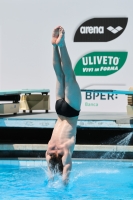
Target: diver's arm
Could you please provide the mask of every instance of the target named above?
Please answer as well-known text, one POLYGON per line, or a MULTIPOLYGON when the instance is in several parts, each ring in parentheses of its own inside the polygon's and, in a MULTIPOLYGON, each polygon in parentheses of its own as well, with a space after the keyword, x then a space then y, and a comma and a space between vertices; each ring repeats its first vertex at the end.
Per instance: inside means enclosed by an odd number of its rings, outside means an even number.
POLYGON ((69 153, 65 154, 62 158, 63 168, 63 178, 62 176, 63 180, 64 185, 67 185, 69 181, 69 177, 72 166, 72 164, 71 157, 69 153))
POLYGON ((45 154, 45 155, 47 163, 48 168, 48 172, 49 180, 53 180, 53 175, 50 169, 49 162, 49 161, 51 157, 47 152, 47 150, 45 154))

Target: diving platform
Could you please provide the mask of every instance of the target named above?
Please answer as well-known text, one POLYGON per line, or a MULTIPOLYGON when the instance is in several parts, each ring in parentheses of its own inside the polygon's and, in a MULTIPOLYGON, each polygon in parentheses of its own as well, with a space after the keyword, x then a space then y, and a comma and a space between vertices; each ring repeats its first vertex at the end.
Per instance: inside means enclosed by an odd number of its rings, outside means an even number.
MULTIPOLYGON (((11 114, 14 113, 14 110, 8 114, 6 112, 0 112, 0 127, 10 127, 37 128, 54 128, 57 119, 57 115, 55 112, 51 112, 50 109, 50 105, 49 96, 50 90, 48 89, 23 89, 23 90, 1 91, 0 92, 0 101, 7 101, 5 104, 0 104, 0 105, 5 105, 6 107, 8 101, 12 101, 10 104, 13 109, 12 105, 19 104, 19 109, 16 116, 11 114), (30 111, 27 114, 26 110, 30 111), (32 113, 33 109, 35 111, 32 113)), ((82 112, 81 110, 79 117, 77 125, 77 128, 104 128, 129 129, 133 129, 133 118, 128 115, 126 114, 128 113, 109 113, 103 112, 105 113, 97 112, 82 112)), ((133 91, 113 90, 100 90, 94 89, 96 90, 85 89, 81 89, 81 92, 93 92, 97 93, 120 94, 133 96, 133 91)))
MULTIPOLYGON (((29 158, 45 158, 45 152, 47 148, 47 144, 51 137, 53 129, 56 123, 58 117, 56 113, 49 110, 49 98, 44 100, 42 97, 49 97, 49 90, 22 90, 18 91, 14 90, 14 91, 0 92, 0 101, 12 101, 12 104, 21 104, 21 108, 17 114, 15 115, 7 113, 0 113, 0 158, 16 158, 20 157, 29 158), (36 103, 40 106, 40 110, 35 109, 36 103), (48 111, 47 113, 45 109, 41 110, 44 105, 47 107, 48 111), (40 96, 33 96, 38 94, 40 96), (27 109, 30 112, 26 112, 27 109), (30 110, 34 110, 32 113, 30 110)), ((73 158, 100 158, 107 152, 114 152, 118 153, 124 152, 124 159, 133 159, 133 138, 131 138, 130 142, 127 146, 117 145, 117 141, 113 145, 109 143, 107 145, 106 142, 113 138, 123 138, 127 136, 127 134, 133 131, 133 118, 129 116, 126 112, 120 113, 110 112, 82 112, 81 110, 78 120, 77 125, 77 129, 76 142, 75 149, 73 154, 73 158)), ((93 92, 97 93, 120 94, 133 96, 133 91, 107 90, 81 90, 81 92, 93 92)))
MULTIPOLYGON (((133 118, 131 118, 126 114, 128 113, 111 113, 91 112, 80 112, 79 119, 78 117, 77 127, 78 129, 83 128, 83 129, 90 128, 100 128, 105 128, 109 129, 113 128, 118 129, 133 129, 133 118)), ((0 127, 10 127, 19 128, 46 128, 46 129, 50 128, 54 128, 56 122, 58 117, 56 113, 55 112, 51 112, 49 111, 48 113, 44 112, 39 112, 35 111, 32 113, 23 113, 22 111, 15 115, 10 114, 6 115, 0 115, 0 127)))

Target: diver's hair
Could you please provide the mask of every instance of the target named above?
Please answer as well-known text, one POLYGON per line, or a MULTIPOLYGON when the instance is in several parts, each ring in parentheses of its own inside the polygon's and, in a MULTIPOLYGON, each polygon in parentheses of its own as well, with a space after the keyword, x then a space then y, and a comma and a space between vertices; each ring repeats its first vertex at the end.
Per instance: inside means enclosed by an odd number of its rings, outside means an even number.
POLYGON ((60 155, 52 154, 50 160, 49 159, 49 164, 50 170, 54 172, 54 173, 58 173, 62 174, 63 172, 63 166, 62 159, 62 155, 60 155))

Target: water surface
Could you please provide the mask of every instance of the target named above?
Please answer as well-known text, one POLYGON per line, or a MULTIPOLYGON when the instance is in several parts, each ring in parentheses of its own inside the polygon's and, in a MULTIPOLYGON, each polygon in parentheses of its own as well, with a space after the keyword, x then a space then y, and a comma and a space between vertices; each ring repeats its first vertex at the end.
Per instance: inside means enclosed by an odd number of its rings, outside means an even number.
POLYGON ((30 167, 26 166, 22 167, 13 165, 12 166, 6 165, 0 165, 0 200, 20 200, 22 199, 29 200, 33 199, 38 200, 51 200, 55 199, 59 200, 66 199, 80 200, 97 199, 118 199, 122 200, 129 199, 133 199, 133 162, 112 161, 96 160, 95 161, 89 160, 82 160, 80 161, 73 161, 73 167, 70 178, 70 182, 68 186, 64 187, 62 183, 61 177, 55 176, 54 182, 48 182, 47 170, 46 166, 34 167, 30 167))

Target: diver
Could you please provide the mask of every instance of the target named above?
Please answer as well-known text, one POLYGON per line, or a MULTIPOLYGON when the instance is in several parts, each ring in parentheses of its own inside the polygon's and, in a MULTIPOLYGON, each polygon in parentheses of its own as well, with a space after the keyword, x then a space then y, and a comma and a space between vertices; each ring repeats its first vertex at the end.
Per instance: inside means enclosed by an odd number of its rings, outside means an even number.
POLYGON ((65 32, 64 30, 60 25, 53 30, 52 38, 53 52, 53 65, 57 79, 56 84, 56 102, 55 107, 58 117, 57 121, 54 128, 50 141, 48 143, 48 148, 46 152, 46 157, 50 179, 54 177, 54 173, 58 173, 62 175, 62 179, 64 184, 68 184, 69 180, 69 176, 72 166, 72 161, 71 159, 75 144, 76 140, 77 122, 80 110, 81 102, 81 92, 78 84, 76 80, 75 75, 72 68, 72 64, 66 47, 65 40, 65 32))

